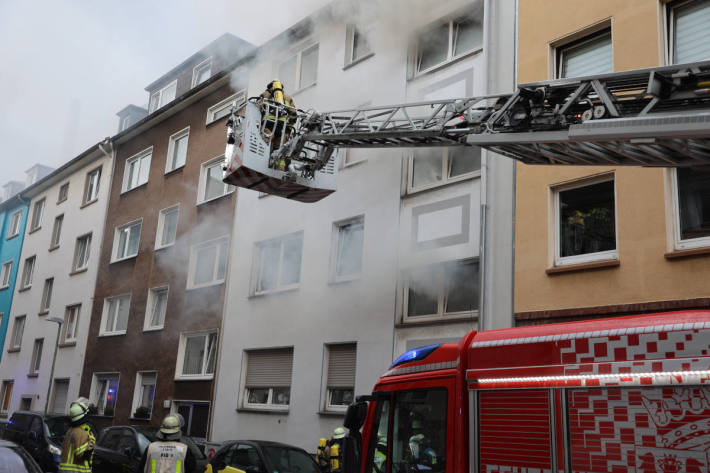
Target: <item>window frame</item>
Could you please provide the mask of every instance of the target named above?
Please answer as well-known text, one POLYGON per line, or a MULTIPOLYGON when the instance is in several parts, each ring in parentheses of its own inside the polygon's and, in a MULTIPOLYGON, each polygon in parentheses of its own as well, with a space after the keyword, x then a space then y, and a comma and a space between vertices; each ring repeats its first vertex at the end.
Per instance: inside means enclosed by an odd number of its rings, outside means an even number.
POLYGON ((228 270, 228 265, 230 242, 230 235, 224 235, 219 237, 192 245, 190 249, 186 290, 190 290, 222 284, 226 281, 228 270), (215 245, 217 252, 212 273, 215 278, 208 282, 196 284, 195 282, 194 273, 196 269, 197 259, 197 252, 202 249, 207 248, 215 245), (223 278, 218 279, 219 263, 220 256, 223 256, 225 260, 225 273, 223 278), (220 255, 220 249, 222 241, 226 243, 224 251, 225 255, 220 255))
POLYGON ((5 289, 9 287, 12 280, 12 272, 14 260, 8 260, 2 264, 2 266, 0 269, 0 290, 5 289), (8 281, 5 283, 5 279, 8 281))
POLYGON ((92 236, 91 232, 80 236, 76 239, 74 255, 72 265, 72 273, 83 271, 88 269, 91 248, 92 236), (82 240, 86 241, 86 247, 84 253, 84 261, 82 265, 79 265, 79 251, 82 240))
POLYGON ((333 222, 331 241, 331 250, 329 270, 329 283, 337 283, 357 280, 362 277, 364 261, 365 231, 365 214, 360 215, 333 222), (353 273, 342 275, 338 275, 338 267, 340 251, 341 235, 341 230, 346 226, 354 224, 360 222, 362 225, 362 245, 360 255, 360 269, 357 273, 353 273))
POLYGON ((20 231, 22 215, 22 209, 19 209, 11 214, 10 220, 10 224, 8 228, 8 232, 6 238, 6 239, 10 239, 19 235, 20 231))
POLYGON ((123 335, 127 333, 128 324, 130 319, 130 315, 132 298, 132 293, 129 292, 104 298, 104 302, 102 310, 101 319, 99 330, 99 336, 114 336, 123 335), (126 321, 126 329, 120 330, 116 330, 118 323, 118 316, 120 308, 120 299, 128 297, 128 307, 127 311, 128 313, 126 321), (106 330, 106 323, 108 318, 111 301, 117 300, 116 312, 113 325, 112 330, 106 330))
POLYGON ((14 386, 14 379, 7 379, 2 381, 2 392, 0 396, 0 411, 3 415, 7 416, 10 410, 12 399, 12 393, 14 386))
POLYGON ((241 90, 210 106, 206 112, 206 125, 209 125, 228 116, 228 114, 215 119, 215 115, 225 109, 245 103, 246 94, 245 90, 241 90))
POLYGON ((300 289, 301 274, 303 265, 303 252, 304 232, 301 230, 277 237, 259 241, 254 243, 254 247, 252 277, 250 296, 261 296, 300 289), (299 269, 299 281, 295 283, 283 285, 280 284, 281 276, 283 268, 284 250, 284 243, 290 240, 295 240, 300 238, 301 244, 301 263, 299 269), (276 288, 264 290, 259 289, 262 274, 263 248, 268 245, 279 241, 280 247, 278 273, 276 279, 276 288))
POLYGON ((66 412, 66 401, 68 401, 68 396, 70 384, 70 378, 54 378, 52 381, 51 395, 49 407, 49 412, 53 414, 57 414, 62 415, 66 412), (57 406, 57 398, 56 394, 57 388, 59 384, 66 384, 67 391, 66 398, 65 402, 63 406, 57 406))
POLYGON ((63 223, 64 218, 64 214, 59 214, 61 215, 56 216, 54 221, 51 238, 49 250, 53 250, 59 248, 60 244, 61 234, 63 223))
POLYGON ((360 63, 371 57, 375 54, 369 41, 363 33, 361 28, 354 24, 346 24, 346 43, 345 52, 344 69, 360 63), (355 42, 356 35, 363 36, 368 43, 369 52, 360 57, 356 58, 354 57, 355 51, 355 42))
POLYGON ((147 298, 143 332, 151 331, 156 331, 164 329, 165 325, 165 321, 167 314, 167 306, 169 299, 169 285, 165 283, 165 285, 153 287, 148 289, 148 294, 147 298), (159 325, 151 325, 155 301, 155 292, 165 290, 166 297, 165 308, 165 312, 162 316, 162 323, 159 325))
MULTIPOLYGON (((454 24, 470 15, 473 19, 472 13, 465 10, 460 10, 437 20, 429 23, 418 29, 414 34, 414 42, 412 60, 412 77, 415 78, 437 70, 461 59, 482 52, 484 39, 483 34, 480 45, 459 54, 455 54, 454 24), (443 26, 445 23, 448 27, 448 43, 446 59, 443 61, 425 69, 420 69, 421 63, 421 39, 425 34, 443 26)), ((483 11, 480 20, 482 31, 483 29, 483 11)))
POLYGON ((78 327, 80 318, 81 304, 72 304, 65 307, 64 321, 61 333, 61 338, 60 340, 61 344, 72 344, 77 342, 78 336, 78 327), (73 334, 69 334, 69 315, 75 313, 72 329, 73 334))
POLYGON ((131 115, 128 114, 121 118, 119 124, 119 133, 127 129, 131 124, 131 115))
POLYGON ((100 372, 98 373, 93 373, 91 386, 90 397, 91 403, 97 407, 97 416, 108 417, 114 417, 118 398, 118 394, 120 387, 120 372, 100 372), (109 394, 109 388, 111 379, 116 379, 116 392, 114 393, 115 399, 113 405, 114 415, 105 415, 106 401, 109 394), (103 412, 98 411, 99 405, 99 402, 97 390, 99 383, 103 382, 108 380, 106 392, 104 394, 104 403, 103 412))
POLYGON ((419 186, 414 186, 414 161, 415 159, 414 150, 409 152, 407 170, 408 175, 407 180, 407 194, 412 194, 467 180, 481 177, 481 172, 482 162, 484 158, 482 152, 480 158, 480 163, 478 169, 470 172, 451 177, 449 177, 451 171, 451 167, 453 163, 453 155, 451 151, 451 147, 445 147, 432 149, 442 149, 441 166, 442 179, 437 181, 419 186))
POLYGON ((191 89, 209 80, 212 76, 211 70, 212 66, 212 57, 210 56, 193 67, 193 71, 191 83, 191 89), (208 78, 201 82, 197 84, 197 79, 199 75, 206 66, 209 70, 209 74, 208 78))
POLYGON ((553 253, 552 263, 556 267, 562 267, 604 261, 619 261, 619 253, 618 198, 617 180, 614 172, 607 172, 593 176, 589 176, 569 182, 551 185, 549 189, 552 207, 551 214, 553 217, 550 222, 552 226, 550 234, 552 235, 553 253), (613 180, 614 188, 614 211, 615 249, 600 252, 562 257, 560 255, 560 226, 559 197, 560 193, 566 191, 603 183, 613 180))
POLYGON ((38 376, 41 366, 41 362, 43 347, 44 338, 36 338, 34 341, 32 354, 31 358, 30 367, 28 374, 30 376, 38 376))
MULTIPOLYGON (((126 193, 145 185, 149 182, 150 167, 152 163, 153 146, 151 146, 131 156, 125 160, 121 190, 121 194, 126 193), (145 182, 138 182, 134 187, 129 187, 130 184, 129 179, 130 174, 129 172, 130 166, 133 162, 140 161, 147 156, 148 158, 148 170, 145 182)), ((140 176, 140 163, 138 173, 140 176)))
POLYGON ((131 413, 129 418, 134 419, 139 419, 134 416, 136 411, 139 407, 143 407, 141 404, 143 392, 143 386, 150 386, 143 383, 143 375, 150 374, 154 375, 153 390, 153 394, 150 407, 150 413, 147 419, 141 418, 140 419, 148 420, 152 419, 152 413, 155 403, 155 396, 157 388, 157 383, 158 371, 154 370, 141 370, 136 372, 136 382, 135 382, 131 413))
POLYGON ((149 109, 148 113, 150 114, 160 109, 177 98, 177 79, 175 79, 168 83, 159 89, 152 92, 149 97, 149 109), (175 84, 175 96, 168 102, 163 102, 163 95, 165 91, 173 86, 175 84), (154 107, 153 105, 152 98, 157 95, 158 96, 154 107))
POLYGON ((480 299, 481 277, 480 260, 477 256, 438 262, 422 266, 409 268, 405 273, 403 279, 402 320, 403 324, 415 324, 421 322, 427 322, 447 320, 459 320, 477 318, 480 314, 480 299), (478 307, 476 310, 466 311, 446 312, 447 301, 447 288, 446 284, 447 280, 446 265, 473 265, 478 264, 478 288, 479 294, 475 295, 478 299, 478 307), (415 270, 423 270, 428 269, 431 271, 437 271, 439 278, 437 292, 437 312, 434 314, 416 315, 409 315, 409 293, 411 281, 411 273, 415 270))
POLYGON ((288 347, 275 347, 263 349, 252 349, 243 351, 245 355, 242 360, 242 373, 244 373, 241 383, 242 400, 241 407, 246 410, 265 411, 288 412, 291 406, 293 382, 293 373, 294 347, 289 345, 288 347), (280 351, 285 349, 290 349, 291 367, 292 372, 288 387, 289 389, 289 404, 277 404, 273 403, 274 390, 285 386, 271 386, 267 388, 263 387, 248 387, 247 376, 249 365, 249 360, 252 353, 280 351), (268 389, 267 403, 253 403, 249 402, 250 389, 268 389))
POLYGON ((39 314, 48 313, 51 305, 54 278, 50 277, 45 279, 42 296, 40 303, 40 307, 39 314))
POLYGON ((676 64, 674 51, 675 15, 675 11, 697 1, 704 1, 702 0, 667 0, 663 6, 665 18, 665 28, 666 37, 665 51, 666 63, 669 65, 676 64))
POLYGON ((573 76, 563 77, 562 72, 564 64, 564 53, 594 41, 601 39, 602 37, 609 36, 609 40, 611 44, 611 56, 612 70, 614 65, 613 44, 613 37, 611 24, 605 21, 586 30, 575 35, 567 41, 554 45, 554 78, 557 79, 567 78, 572 79, 579 76, 573 76))
POLYGON ((676 250, 687 250, 710 247, 710 236, 701 237, 683 240, 681 237, 680 226, 680 195, 679 197, 680 188, 678 180, 678 172, 677 168, 670 168, 671 200, 673 219, 673 248, 676 250))
POLYGON ((10 346, 8 351, 20 351, 22 344, 22 339, 24 335, 24 330, 26 322, 26 315, 19 315, 14 318, 14 321, 10 346), (19 341, 18 338, 18 331, 19 333, 19 341))
POLYGON ((320 63, 320 42, 312 39, 301 42, 299 45, 292 48, 290 52, 280 57, 278 61, 274 65, 274 76, 280 76, 280 70, 282 65, 295 57, 296 60, 294 80, 295 84, 283 84, 288 88, 287 92, 292 96, 302 91, 318 84, 318 70, 320 63), (319 49, 316 64, 315 79, 313 83, 305 85, 301 84, 301 79, 303 62, 302 59, 304 54, 315 48, 319 49))
POLYGON ((42 227, 42 221, 44 216, 44 212, 45 208, 46 198, 43 197, 35 202, 32 207, 33 211, 32 214, 32 218, 30 219, 30 223, 29 234, 38 230, 42 227))
POLYGON ((196 380, 210 380, 214 378, 217 367, 217 359, 219 336, 218 329, 211 329, 192 332, 181 332, 176 363, 175 377, 175 381, 196 380), (202 368, 200 374, 192 375, 183 374, 185 357, 185 352, 188 338, 196 338, 198 337, 204 337, 205 356, 202 361, 202 368), (212 374, 207 373, 209 354, 207 349, 209 346, 209 337, 213 334, 215 335, 213 348, 215 360, 212 374))
POLYGON ((220 195, 208 199, 204 199, 205 194, 207 189, 208 169, 216 167, 222 172, 221 166, 224 161, 224 155, 220 155, 200 164, 200 172, 198 185, 197 200, 196 205, 200 205, 215 201, 233 193, 235 190, 235 186, 223 182, 225 192, 220 195))
MULTIPOLYGON (((123 261, 137 257, 140 252, 140 243, 142 231, 142 226, 143 218, 141 218, 131 221, 119 226, 115 227, 111 258, 111 263, 123 261), (137 224, 139 225, 138 246, 135 254, 125 255, 118 257, 117 253, 119 248, 120 240, 120 233, 124 228, 133 227, 137 224)), ((126 243, 126 249, 128 249, 128 242, 131 238, 127 236, 126 243)))
MULTIPOLYGON (((324 345, 324 353, 325 357, 323 365, 323 371, 322 375, 324 382, 322 393, 323 401, 321 404, 324 412, 331 412, 342 413, 346 411, 348 407, 347 405, 335 404, 331 404, 331 394, 334 389, 345 389, 341 387, 331 387, 330 384, 329 374, 331 351, 332 347, 347 346, 352 345, 354 350, 355 358, 355 365, 353 368, 355 372, 355 378, 357 378, 357 342, 339 342, 337 343, 328 343, 324 345)), ((353 402, 355 397, 355 384, 354 382, 352 387, 353 395, 353 402)))
POLYGON ((102 166, 93 169, 86 174, 83 197, 82 202, 82 206, 85 206, 97 201, 98 201, 99 197, 101 176, 102 172, 102 166), (96 174, 96 179, 95 186, 91 186, 92 178, 96 174))
POLYGON ((70 182, 66 182, 62 184, 61 184, 59 188, 57 202, 55 203, 59 204, 67 200, 68 200, 68 195, 70 182))
POLYGON ((34 276, 36 267, 36 254, 26 258, 24 263, 20 289, 25 290, 30 289, 32 286, 34 276), (28 271, 28 266, 29 268, 29 274, 28 271))
POLYGON ((174 246, 177 240, 177 226, 179 222, 180 210, 180 205, 179 203, 160 210, 158 214, 158 219, 156 231, 155 245, 155 249, 157 250, 174 246), (167 244, 162 244, 163 236, 165 229, 165 218, 167 214, 173 211, 177 212, 177 219, 176 223, 175 234, 172 242, 167 244))
POLYGON ((187 147, 189 144, 190 125, 172 134, 169 138, 168 148, 166 156, 166 161, 165 174, 168 174, 172 172, 182 168, 186 165, 187 159, 187 147), (182 138, 187 138, 186 147, 185 158, 185 162, 179 166, 171 167, 173 159, 173 155, 175 151, 175 145, 177 141, 182 138))

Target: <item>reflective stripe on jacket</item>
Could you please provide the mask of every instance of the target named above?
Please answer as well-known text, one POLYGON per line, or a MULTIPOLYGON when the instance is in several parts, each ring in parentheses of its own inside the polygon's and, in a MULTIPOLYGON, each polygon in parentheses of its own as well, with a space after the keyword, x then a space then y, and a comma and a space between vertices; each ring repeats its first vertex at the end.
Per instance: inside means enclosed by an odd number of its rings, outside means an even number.
POLYGON ((150 444, 148 450, 144 469, 144 473, 185 473, 185 468, 184 466, 187 453, 187 446, 183 443, 176 441, 158 441, 150 444))
POLYGON ((65 435, 62 446, 62 451, 59 468, 59 473, 91 473, 91 463, 95 442, 95 438, 88 425, 84 424, 70 428, 65 435))

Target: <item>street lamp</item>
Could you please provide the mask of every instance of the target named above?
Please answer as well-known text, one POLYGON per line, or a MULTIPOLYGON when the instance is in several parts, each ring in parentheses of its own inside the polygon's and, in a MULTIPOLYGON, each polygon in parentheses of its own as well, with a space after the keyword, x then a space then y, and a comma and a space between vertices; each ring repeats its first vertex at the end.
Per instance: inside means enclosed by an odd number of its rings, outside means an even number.
POLYGON ((60 333, 61 327, 64 321, 62 318, 56 317, 49 317, 45 320, 48 321, 57 323, 57 335, 55 341, 54 353, 52 363, 49 379, 47 394, 45 403, 44 412, 45 416, 46 416, 48 409, 49 398, 51 391, 53 376, 55 365, 58 346, 58 342, 60 337, 60 333))

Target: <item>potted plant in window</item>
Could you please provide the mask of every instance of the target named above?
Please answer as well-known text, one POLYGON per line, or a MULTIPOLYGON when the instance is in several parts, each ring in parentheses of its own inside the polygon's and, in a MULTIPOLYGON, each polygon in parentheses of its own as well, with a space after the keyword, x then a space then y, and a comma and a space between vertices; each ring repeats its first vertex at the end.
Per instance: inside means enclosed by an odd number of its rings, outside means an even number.
POLYGON ((150 410, 148 407, 140 406, 135 411, 133 415, 134 418, 139 419, 149 419, 150 417, 150 410))

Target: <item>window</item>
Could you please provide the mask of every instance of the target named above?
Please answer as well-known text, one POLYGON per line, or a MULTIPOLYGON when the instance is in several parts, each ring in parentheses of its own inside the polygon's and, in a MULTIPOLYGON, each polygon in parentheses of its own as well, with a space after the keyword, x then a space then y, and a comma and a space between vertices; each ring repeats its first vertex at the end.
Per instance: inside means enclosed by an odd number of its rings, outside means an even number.
POLYGON ((41 360, 43 345, 43 339, 35 339, 32 356, 30 367, 29 374, 34 375, 38 374, 40 368, 41 360))
POLYGON ((481 49, 483 44, 483 30, 482 21, 483 15, 482 2, 470 13, 456 18, 431 25, 420 32, 416 40, 415 72, 419 74, 451 61, 471 52, 481 49))
POLYGON ((356 343, 348 344, 335 344, 326 346, 326 351, 328 359, 327 368, 326 399, 325 410, 343 410, 354 401, 354 392, 356 368, 356 343))
POLYGON ((209 124, 230 114, 232 107, 241 106, 245 100, 245 92, 242 91, 227 98, 208 108, 206 119, 206 124, 209 124))
POLYGON ((618 258, 616 237, 615 198, 614 176, 606 175, 596 179, 579 182, 553 189, 555 216, 556 253, 555 260, 556 265, 572 264, 618 258))
POLYGON ((19 234, 22 212, 22 210, 16 210, 11 216, 10 224, 8 230, 7 237, 8 239, 15 236, 19 234))
POLYGON ((578 77, 613 72, 612 51, 612 43, 611 30, 607 29, 600 33, 594 34, 560 47, 556 48, 557 62, 557 78, 578 77))
POLYGON ((152 113, 156 110, 162 107, 175 99, 176 93, 177 79, 161 89, 152 93, 150 97, 149 104, 149 113, 152 113))
POLYGON ((211 74, 211 58, 208 58, 194 67, 193 71, 192 86, 193 87, 202 83, 209 79, 211 74))
POLYGON ((152 154, 152 147, 130 158, 126 162, 126 166, 124 170, 124 175, 122 192, 126 192, 144 184, 148 182, 150 165, 152 154))
POLYGON ((40 313, 44 313, 48 312, 50 307, 52 295, 53 287, 53 278, 49 278, 45 280, 41 302, 40 307, 40 313))
POLYGON ((295 233, 283 237, 256 243, 256 268, 254 294, 262 294, 299 287, 303 237, 302 233, 295 233))
POLYGON ((106 298, 104 302, 100 335, 110 335, 125 334, 129 315, 129 310, 131 298, 130 294, 117 296, 106 298))
POLYGON ((346 51, 345 66, 349 65, 359 61, 372 55, 372 50, 366 35, 367 33, 354 25, 348 25, 346 31, 346 51))
POLYGON ((443 150, 439 148, 415 148, 409 161, 409 175, 408 188, 410 192, 434 187, 472 177, 480 174, 481 162, 481 152, 479 147, 451 147, 443 150))
POLYGON ((86 269, 88 267, 88 263, 90 255, 91 237, 91 233, 77 238, 76 242, 74 258, 73 269, 74 272, 86 269))
POLYGON ((156 241, 156 249, 164 248, 173 245, 176 239, 176 234, 179 212, 179 205, 177 205, 164 209, 160 211, 158 219, 156 241))
POLYGON ((217 332, 193 334, 182 334, 180 342, 180 350, 178 356, 178 366, 176 379, 181 378, 210 378, 214 375, 216 355, 217 332))
POLYGON ((67 200, 68 196, 69 186, 69 182, 65 183, 60 186, 58 195, 57 204, 58 204, 67 200))
POLYGON ((319 44, 314 44, 303 49, 297 52, 280 63, 278 67, 278 72, 277 76, 281 79, 284 89, 288 94, 289 90, 293 93, 315 84, 317 79, 319 44))
POLYGON ((67 306, 66 308, 62 333, 62 337, 61 339, 62 343, 69 343, 76 342, 78 333, 78 327, 81 304, 67 306))
POLYGON ((198 188, 198 204, 210 201, 231 193, 234 189, 234 187, 222 181, 223 172, 221 167, 224 157, 222 156, 201 164, 200 180, 198 188))
POLYGON ((134 394, 132 417, 150 419, 152 412, 156 384, 157 372, 138 372, 136 376, 136 382, 134 394))
POLYGON ((12 343, 10 348, 14 350, 18 350, 21 348, 21 344, 25 325, 26 315, 15 317, 15 321, 12 334, 12 343))
POLYGON ((131 122, 131 115, 127 115, 122 118, 121 118, 119 126, 119 132, 121 132, 125 130, 130 126, 131 122))
POLYGON ((86 204, 96 201, 98 198, 99 189, 101 173, 101 168, 97 168, 87 174, 86 178, 84 196, 83 203, 86 204))
POLYGON ((469 316, 477 313, 479 304, 479 265, 477 261, 466 260, 449 262, 417 268, 410 271, 407 278, 405 294, 405 322, 413 322, 434 317, 469 316))
POLYGON ((96 406, 98 415, 107 416, 114 416, 118 388, 119 386, 119 373, 106 374, 94 375, 93 378, 91 396, 90 401, 96 406))
POLYGON ((35 231, 41 227, 43 213, 45 201, 44 198, 34 203, 33 209, 33 213, 31 221, 30 232, 35 231))
POLYGON ((168 295, 168 286, 164 287, 154 288, 149 290, 146 308, 146 315, 144 329, 145 330, 163 329, 166 314, 168 295))
POLYGON ((205 402, 193 402, 175 401, 173 405, 175 406, 175 411, 181 415, 186 422, 182 427, 182 431, 183 435, 193 437, 206 438, 209 415, 209 403, 205 402))
POLYGON ((21 283, 21 288, 24 289, 30 288, 32 284, 34 270, 36 257, 33 256, 26 259, 25 261, 22 280, 21 283))
POLYGON ((705 246, 710 246, 710 171, 703 168, 680 168, 672 170, 675 218, 675 235, 676 249, 687 249, 705 246))
POLYGON ((12 393, 13 386, 14 384, 13 380, 5 380, 2 384, 2 403, 0 407, 0 412, 4 414, 8 413, 11 401, 12 393))
POLYGON ((710 0, 693 0, 669 3, 670 36, 670 62, 676 64, 700 61, 710 59, 710 30, 706 27, 710 22, 710 0))
POLYGON ((247 351, 246 361, 247 365, 245 384, 245 398, 244 407, 287 409, 290 401, 290 391, 293 361, 293 348, 283 348, 281 349, 255 350, 247 351))
POLYGON ((69 383, 69 379, 54 379, 54 388, 52 394, 50 412, 54 414, 64 415, 66 411, 68 397, 69 383))
POLYGON ((117 228, 115 232, 113 248, 113 262, 122 260, 136 256, 138 254, 141 230, 142 226, 142 218, 117 228))
POLYGON ((356 218, 334 223, 334 232, 331 259, 331 269, 330 280, 334 282, 350 280, 356 278, 360 275, 362 268, 363 238, 364 236, 364 217, 356 217, 356 218))
POLYGON ((63 214, 56 217, 54 223, 52 233, 50 249, 54 249, 59 247, 64 216, 63 214))
POLYGON ((202 287, 221 283, 225 280, 228 253, 229 239, 225 237, 219 239, 213 240, 196 245, 191 248, 187 286, 188 289, 202 287))
POLYGON ((188 127, 172 135, 169 139, 168 151, 166 163, 166 174, 185 165, 186 160, 189 132, 189 127, 188 127))
POLYGON ((12 269, 13 261, 9 261, 2 264, 2 271, 0 275, 0 289, 8 288, 11 278, 12 269))

